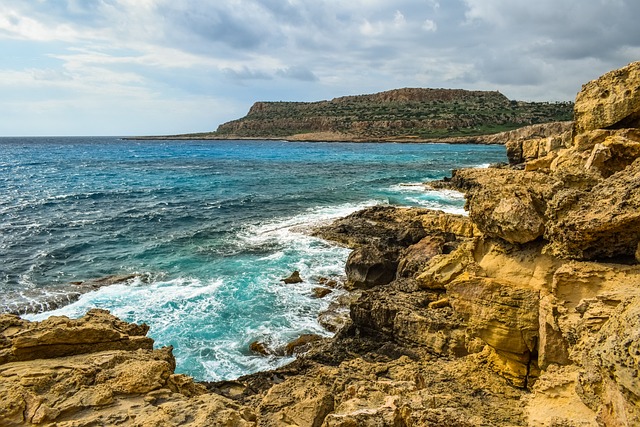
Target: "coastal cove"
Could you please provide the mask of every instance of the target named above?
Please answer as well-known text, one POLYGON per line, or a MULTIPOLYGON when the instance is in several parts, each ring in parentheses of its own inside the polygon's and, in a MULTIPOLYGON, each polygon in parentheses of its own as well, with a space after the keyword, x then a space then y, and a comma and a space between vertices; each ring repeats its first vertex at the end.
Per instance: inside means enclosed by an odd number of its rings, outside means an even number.
POLYGON ((232 378, 281 365, 292 358, 255 356, 247 349, 253 340, 267 340, 277 347, 304 333, 331 334, 318 324, 317 315, 341 294, 339 290, 324 298, 311 298, 320 278, 342 279, 349 250, 307 235, 310 228, 367 206, 391 204, 428 207, 462 214, 463 197, 454 191, 426 191, 420 183, 449 176, 453 168, 482 166, 506 160, 504 147, 437 144, 395 144, 287 143, 280 141, 123 141, 116 138, 5 138, 0 141, 2 204, 0 220, 4 231, 0 239, 4 262, 0 272, 4 311, 27 313, 29 319, 43 319, 55 313, 77 318, 93 307, 105 308, 126 321, 148 324, 156 346, 173 345, 179 371, 207 381, 232 378), (306 283, 285 286, 280 280, 298 269, 306 283), (128 280, 98 289, 94 280, 114 275, 128 280))

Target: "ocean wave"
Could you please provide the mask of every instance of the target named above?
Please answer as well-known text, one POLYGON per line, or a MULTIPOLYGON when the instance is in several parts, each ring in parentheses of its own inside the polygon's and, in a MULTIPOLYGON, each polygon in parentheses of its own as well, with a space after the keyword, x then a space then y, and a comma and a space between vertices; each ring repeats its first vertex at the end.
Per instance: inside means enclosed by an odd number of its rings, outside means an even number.
POLYGON ((427 184, 419 182, 408 182, 406 183, 401 183, 390 186, 387 191, 394 195, 393 198, 398 200, 397 204, 407 204, 436 210, 440 210, 449 213, 467 215, 464 209, 464 194, 455 190, 445 189, 436 189, 432 188, 427 184))

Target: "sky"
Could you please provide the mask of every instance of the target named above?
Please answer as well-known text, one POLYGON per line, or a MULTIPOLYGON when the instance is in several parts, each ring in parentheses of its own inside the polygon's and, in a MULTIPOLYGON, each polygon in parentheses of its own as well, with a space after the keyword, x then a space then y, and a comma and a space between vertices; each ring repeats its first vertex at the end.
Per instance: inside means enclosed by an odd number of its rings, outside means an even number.
POLYGON ((0 17, 0 136, 89 135, 152 135, 213 131, 222 123, 245 115, 254 101, 314 101, 407 87, 455 88, 474 90, 498 90, 511 99, 530 101, 572 101, 583 84, 609 71, 640 59, 640 0, 162 0, 1 0, 0 17))

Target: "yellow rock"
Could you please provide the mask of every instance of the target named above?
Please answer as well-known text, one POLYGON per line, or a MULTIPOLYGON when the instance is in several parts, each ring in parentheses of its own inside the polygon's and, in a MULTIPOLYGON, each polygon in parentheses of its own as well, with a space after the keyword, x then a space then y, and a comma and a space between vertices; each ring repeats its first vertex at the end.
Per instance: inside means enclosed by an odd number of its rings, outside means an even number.
POLYGON ((599 78, 584 85, 576 98, 574 109, 575 124, 574 129, 574 136, 596 129, 615 128, 635 128, 640 127, 640 62, 634 62, 625 67, 607 73, 599 78))

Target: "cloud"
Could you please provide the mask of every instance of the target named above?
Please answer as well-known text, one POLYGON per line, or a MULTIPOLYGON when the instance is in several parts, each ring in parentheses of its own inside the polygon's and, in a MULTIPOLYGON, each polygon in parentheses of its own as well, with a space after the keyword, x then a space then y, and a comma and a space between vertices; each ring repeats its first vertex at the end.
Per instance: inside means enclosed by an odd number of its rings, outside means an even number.
POLYGON ((229 77, 235 80, 272 80, 273 76, 266 72, 257 70, 253 70, 245 66, 237 70, 229 68, 224 68, 222 71, 229 77))
POLYGON ((277 71, 277 75, 284 78, 297 80, 309 82, 314 82, 318 80, 317 76, 310 70, 303 66, 292 66, 277 71))
POLYGON ((430 32, 436 32, 437 30, 437 25, 434 21, 430 19, 426 19, 423 24, 422 27, 425 31, 430 32))
MULTIPOLYGON (((74 133, 90 133, 95 123, 77 121, 67 100, 77 99, 80 104, 103 112, 91 117, 111 117, 103 109, 116 105, 129 111, 128 119, 118 120, 115 133, 127 133, 127 128, 141 129, 136 114, 148 119, 150 112, 138 110, 149 100, 167 105, 189 105, 190 96, 226 101, 245 111, 256 99, 316 100, 401 87, 455 87, 501 91, 513 99, 540 100, 572 100, 581 84, 607 71, 640 58, 640 2, 633 0, 540 0, 535 3, 509 0, 452 0, 448 1, 320 0, 189 0, 178 2, 171 0, 4 0, 0 15, 0 47, 3 53, 0 75, 9 80, 0 82, 4 90, 10 88, 11 101, 24 106, 60 102, 60 113, 55 116, 74 133), (105 108, 85 100, 99 96, 105 108)), ((234 118, 234 113, 222 103, 215 103, 206 108, 209 119, 200 126, 214 129, 219 122, 234 118)), ((17 123, 28 123, 29 107, 24 107, 24 120, 3 121, 0 133, 32 132, 32 127, 17 128, 17 123)), ((147 122, 149 133, 159 124, 178 119, 158 108, 156 118, 147 122)), ((185 133, 193 122, 183 118, 185 133)))

